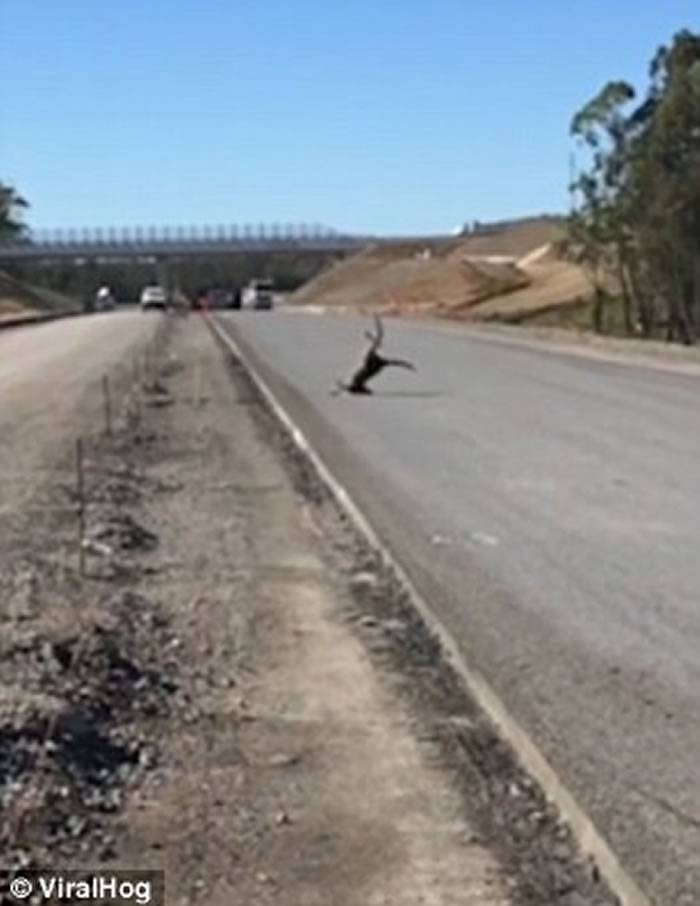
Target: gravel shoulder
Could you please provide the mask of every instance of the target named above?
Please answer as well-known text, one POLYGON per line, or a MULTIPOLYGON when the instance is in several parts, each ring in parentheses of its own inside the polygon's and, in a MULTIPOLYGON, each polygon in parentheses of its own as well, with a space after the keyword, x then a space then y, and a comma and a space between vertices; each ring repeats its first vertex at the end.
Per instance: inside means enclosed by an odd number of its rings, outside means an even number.
MULTIPOLYGON (((63 399, 54 437, 44 430, 31 486, 2 496, 0 702, 0 850, 7 868, 45 866, 165 869, 167 903, 258 904, 416 904, 550 904, 602 906, 613 902, 555 814, 442 663, 438 649, 407 604, 401 588, 347 524, 261 403, 240 364, 226 358, 198 317, 155 320, 142 368, 115 380, 113 435, 94 428, 99 403, 76 388, 63 399), (78 429, 86 440, 87 517, 82 574, 76 540, 76 491, 71 476, 72 437, 78 429)), ((27 435, 19 429, 9 432, 6 456, 20 459, 27 435)))
POLYGON ((526 325, 491 324, 443 325, 438 329, 461 330, 480 338, 527 347, 549 352, 623 365, 628 365, 692 376, 700 376, 700 352, 698 348, 638 338, 623 338, 599 335, 589 331, 574 331, 560 328, 526 325))

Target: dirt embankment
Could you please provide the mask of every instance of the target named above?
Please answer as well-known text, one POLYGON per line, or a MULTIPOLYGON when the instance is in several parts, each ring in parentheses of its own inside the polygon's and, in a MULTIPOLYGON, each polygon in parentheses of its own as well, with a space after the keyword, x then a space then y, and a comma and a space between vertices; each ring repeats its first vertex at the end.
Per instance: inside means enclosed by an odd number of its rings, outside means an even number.
POLYGON ((20 315, 30 315, 35 313, 50 312, 73 309, 78 307, 76 301, 60 294, 44 288, 31 286, 0 271, 0 322, 4 319, 13 319, 20 315))
POLYGON ((85 571, 79 570, 73 445, 67 442, 46 456, 28 491, 0 510, 2 645, 0 651, 0 845, 7 869, 42 865, 165 870, 168 902, 365 906, 369 903, 433 904, 607 906, 610 900, 564 826, 453 679, 394 579, 352 531, 268 414, 239 364, 225 361, 197 316, 167 320, 144 358, 114 379, 114 423, 111 437, 75 420, 86 439, 85 571))
POLYGON ((423 314, 471 320, 499 320, 516 322, 559 306, 576 304, 590 295, 589 284, 581 270, 563 259, 555 250, 564 230, 558 221, 534 220, 486 233, 469 235, 440 243, 408 243, 372 246, 318 276, 291 297, 290 302, 302 305, 319 305, 335 309, 376 310, 398 314, 423 314))
POLYGON ((525 285, 505 295, 496 295, 483 301, 474 312, 475 319, 483 321, 499 321, 507 323, 519 323, 551 311, 578 305, 589 299, 591 295, 590 281, 579 267, 564 259, 553 244, 548 244, 535 249, 518 260, 517 267, 528 279, 525 285))

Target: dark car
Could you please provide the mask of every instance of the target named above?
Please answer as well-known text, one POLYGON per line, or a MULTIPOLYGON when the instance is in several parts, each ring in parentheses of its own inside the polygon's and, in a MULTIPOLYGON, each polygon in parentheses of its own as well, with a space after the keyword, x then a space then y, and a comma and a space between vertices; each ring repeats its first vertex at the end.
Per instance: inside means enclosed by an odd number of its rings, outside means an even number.
POLYGON ((230 307, 232 293, 228 290, 216 288, 209 291, 206 298, 208 309, 222 309, 230 307))
POLYGON ((211 310, 235 307, 235 293, 225 289, 217 288, 211 289, 202 289, 196 295, 193 304, 193 308, 200 310, 211 310))

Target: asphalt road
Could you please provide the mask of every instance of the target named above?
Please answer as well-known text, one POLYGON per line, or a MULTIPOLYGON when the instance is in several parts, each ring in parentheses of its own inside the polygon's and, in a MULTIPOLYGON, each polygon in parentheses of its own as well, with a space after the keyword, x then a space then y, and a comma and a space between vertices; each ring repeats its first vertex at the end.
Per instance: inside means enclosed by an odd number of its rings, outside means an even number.
POLYGON ((700 527, 700 379, 492 342, 481 337, 390 321, 385 352, 414 360, 419 373, 387 372, 377 380, 373 398, 330 397, 336 378, 348 374, 363 348, 363 321, 277 312, 222 316, 249 348, 275 391, 364 509, 463 648, 541 748, 614 847, 627 869, 658 906, 696 906, 700 901, 700 527))
POLYGON ((116 381, 119 367, 130 369, 134 355, 152 336, 159 317, 133 312, 70 318, 0 332, 0 515, 23 495, 30 493, 38 470, 44 468, 59 444, 73 445, 79 434, 102 429, 103 417, 102 377, 106 374, 116 381))

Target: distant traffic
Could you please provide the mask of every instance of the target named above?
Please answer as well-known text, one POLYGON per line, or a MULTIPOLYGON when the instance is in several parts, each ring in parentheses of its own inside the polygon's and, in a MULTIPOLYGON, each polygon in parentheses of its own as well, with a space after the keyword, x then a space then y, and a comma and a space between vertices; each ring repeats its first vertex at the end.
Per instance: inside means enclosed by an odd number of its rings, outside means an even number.
MULTIPOLYGON (((191 299, 178 290, 169 290, 156 282, 145 285, 141 291, 139 298, 139 306, 142 311, 154 310, 187 309, 199 310, 244 309, 266 311, 273 310, 275 291, 273 280, 266 277, 253 279, 243 287, 228 288, 222 287, 202 287, 191 299)), ((86 312, 102 312, 114 310, 119 303, 127 305, 129 300, 118 300, 112 288, 107 285, 101 285, 89 298, 84 306, 86 312)))

